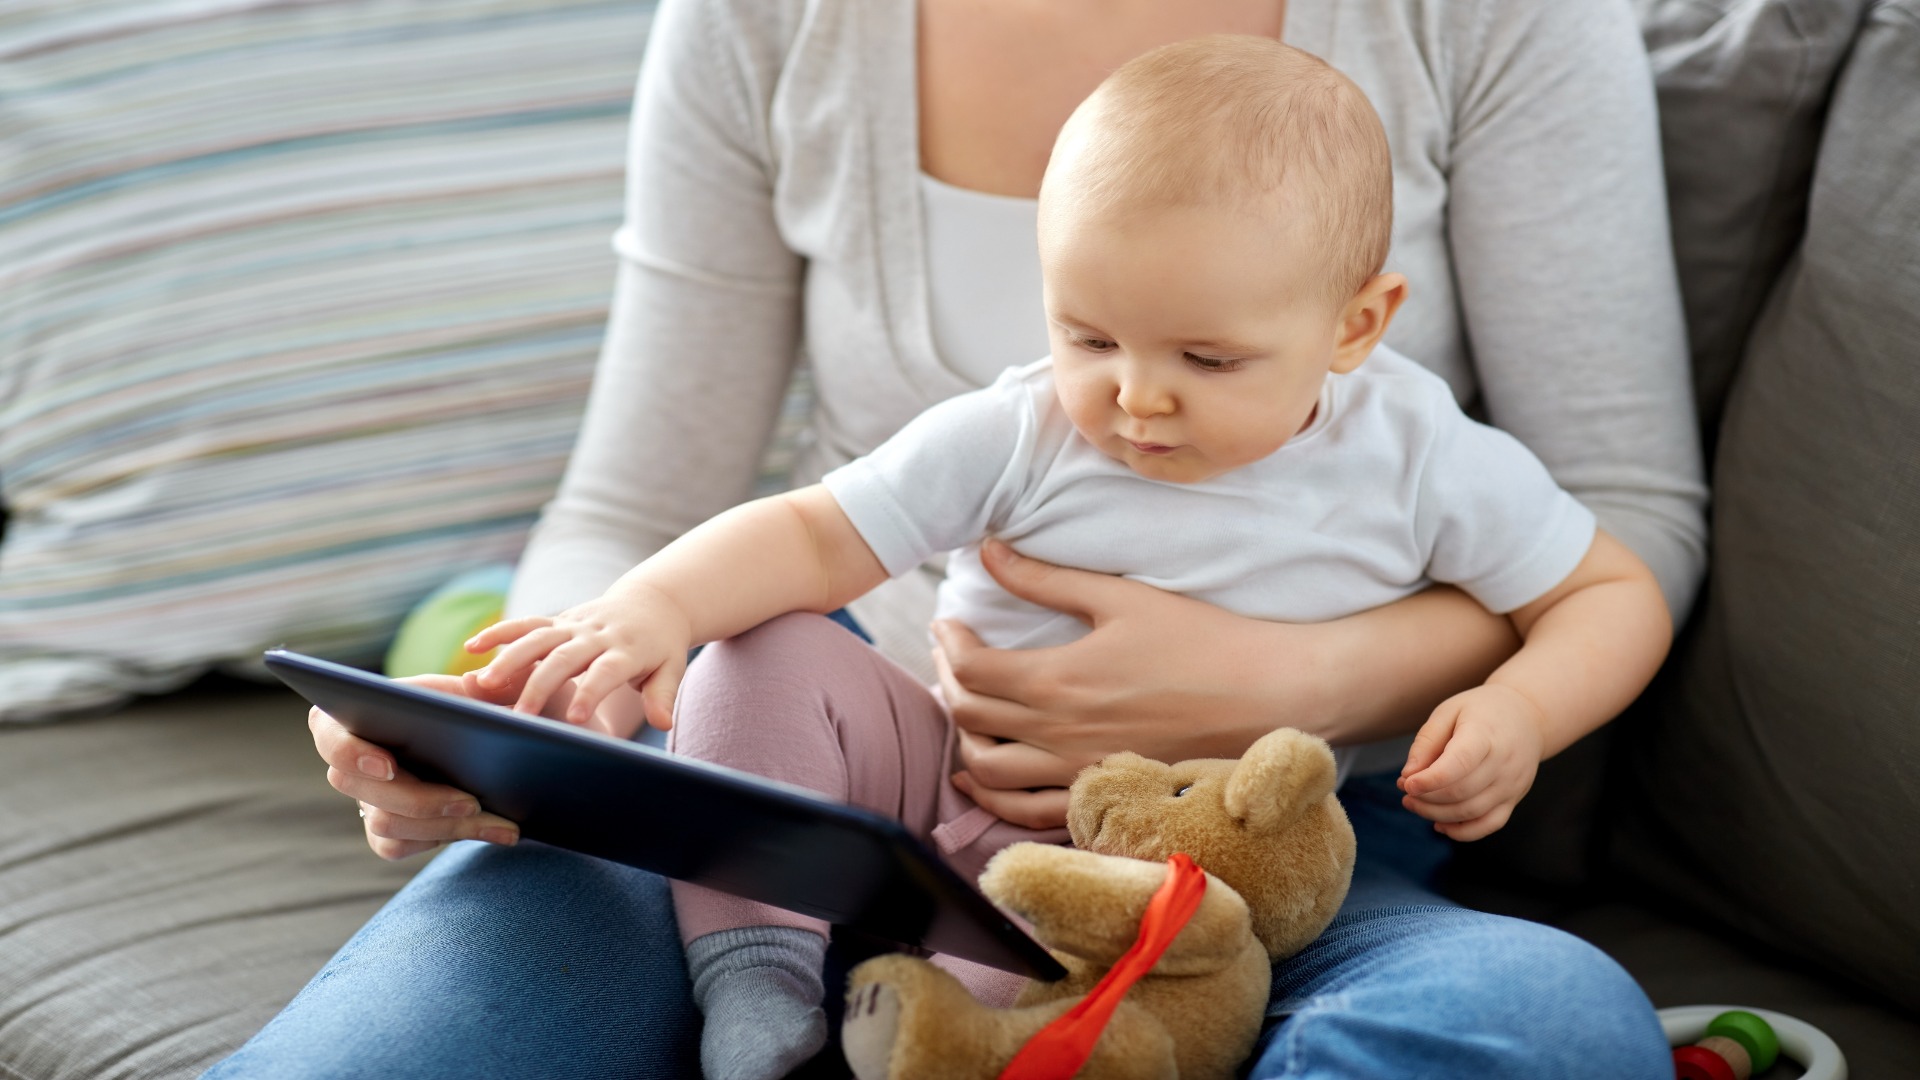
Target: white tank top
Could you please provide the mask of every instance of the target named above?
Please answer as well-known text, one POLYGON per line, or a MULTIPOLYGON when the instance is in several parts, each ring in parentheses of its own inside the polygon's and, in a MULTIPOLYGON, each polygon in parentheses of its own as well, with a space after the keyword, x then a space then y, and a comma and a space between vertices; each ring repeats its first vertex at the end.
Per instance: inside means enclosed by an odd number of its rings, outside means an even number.
POLYGON ((1037 360, 1049 353, 1037 249, 1037 200, 977 192, 950 185, 922 173, 921 182, 932 336, 936 351, 949 369, 982 386, 992 383, 1005 369, 1037 360))

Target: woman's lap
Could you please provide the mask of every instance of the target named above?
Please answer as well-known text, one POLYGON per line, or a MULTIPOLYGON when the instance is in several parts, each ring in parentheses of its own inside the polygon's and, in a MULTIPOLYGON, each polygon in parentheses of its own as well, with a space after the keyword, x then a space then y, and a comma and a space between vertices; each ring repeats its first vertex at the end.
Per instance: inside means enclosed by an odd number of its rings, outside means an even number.
POLYGON ((358 932, 280 1015, 241 1050, 205 1074, 208 1080, 254 1077, 282 1080, 408 1077, 412 1080, 548 1077, 613 1078, 698 1077, 699 1017, 692 1003, 666 882, 656 875, 528 841, 507 849, 471 841, 455 844, 436 858, 358 932))
MULTIPOLYGON (((246 1077, 697 1077, 699 1017, 692 1005, 666 881, 651 874, 529 842, 509 850, 468 842, 444 852, 391 901, 252 1042, 206 1075, 212 1080, 246 1077)), ((1353 886, 1332 927, 1302 953, 1276 966, 1272 1015, 1248 1074, 1256 1080, 1365 1076, 1633 1078, 1670 1075, 1671 1064, 1649 1003, 1624 971, 1593 947, 1552 928, 1459 908, 1425 885, 1444 858, 1444 842, 1396 804, 1390 780, 1362 777, 1341 791, 1361 842, 1353 886)))

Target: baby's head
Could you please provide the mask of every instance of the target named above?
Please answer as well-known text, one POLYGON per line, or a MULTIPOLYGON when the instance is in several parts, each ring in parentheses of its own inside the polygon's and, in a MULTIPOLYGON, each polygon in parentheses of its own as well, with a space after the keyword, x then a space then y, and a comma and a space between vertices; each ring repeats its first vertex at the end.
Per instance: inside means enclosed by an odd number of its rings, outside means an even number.
POLYGON ((1392 174, 1385 134, 1366 97, 1350 80, 1311 55, 1269 39, 1220 35, 1165 46, 1123 65, 1074 112, 1056 142, 1040 193, 1039 241, 1057 391, 1076 428, 1100 449, 1148 478, 1196 482, 1268 456, 1309 423, 1326 374, 1354 370, 1373 349, 1406 293, 1403 277, 1380 273, 1390 241, 1392 174))

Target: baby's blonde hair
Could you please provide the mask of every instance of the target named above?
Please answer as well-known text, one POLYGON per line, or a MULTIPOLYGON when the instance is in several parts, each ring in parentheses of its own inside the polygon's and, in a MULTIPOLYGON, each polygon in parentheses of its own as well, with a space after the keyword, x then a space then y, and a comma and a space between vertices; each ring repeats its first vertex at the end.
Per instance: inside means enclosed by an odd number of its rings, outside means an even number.
POLYGON ((1317 57, 1272 39, 1240 35, 1211 35, 1156 48, 1119 68, 1073 113, 1059 136, 1042 185, 1042 205, 1066 198, 1082 211, 1234 202, 1283 222, 1307 224, 1305 239, 1323 257, 1328 298, 1342 305, 1382 268, 1389 248, 1392 222, 1391 156, 1380 120, 1362 91, 1352 81, 1317 57))

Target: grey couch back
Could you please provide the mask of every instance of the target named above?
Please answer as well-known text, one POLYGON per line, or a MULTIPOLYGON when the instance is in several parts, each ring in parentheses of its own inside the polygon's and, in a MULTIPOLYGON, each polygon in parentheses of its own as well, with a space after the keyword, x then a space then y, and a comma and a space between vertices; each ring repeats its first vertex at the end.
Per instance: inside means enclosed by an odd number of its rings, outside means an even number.
POLYGON ((1920 1010, 1920 0, 1722 5, 1726 19, 1776 27, 1754 69, 1763 100, 1688 103, 1693 91, 1663 71, 1663 106, 1680 257, 1689 275, 1689 303, 1704 417, 1715 425, 1713 540, 1708 589, 1662 678, 1616 741, 1626 766, 1612 838, 1614 865, 1667 900, 1790 954, 1804 956, 1920 1010), (1742 209, 1741 228, 1720 220, 1716 197, 1742 209))

